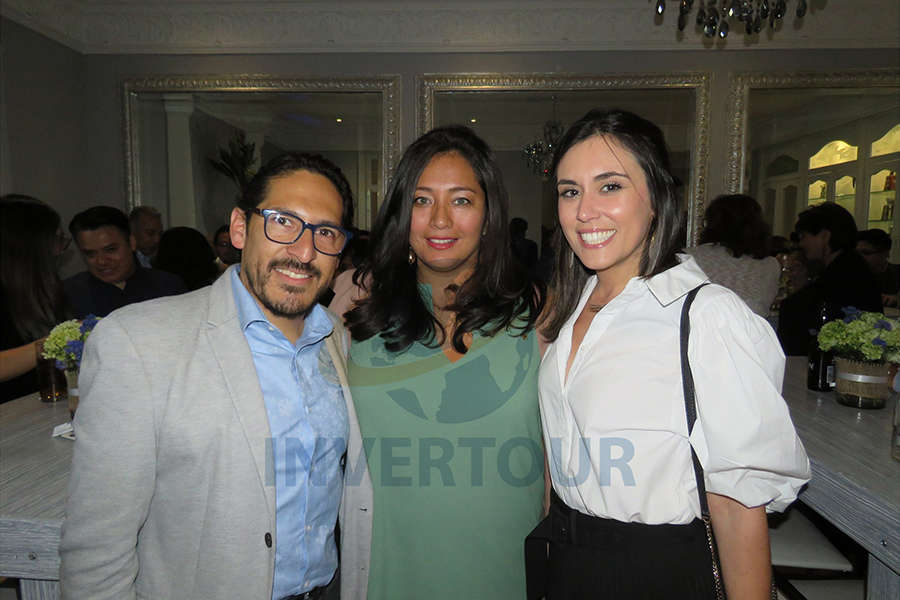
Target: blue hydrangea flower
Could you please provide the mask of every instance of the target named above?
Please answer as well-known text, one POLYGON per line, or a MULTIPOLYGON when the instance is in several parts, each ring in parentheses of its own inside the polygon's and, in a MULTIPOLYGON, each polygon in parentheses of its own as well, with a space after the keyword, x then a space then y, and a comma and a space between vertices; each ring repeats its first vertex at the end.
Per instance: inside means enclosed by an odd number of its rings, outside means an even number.
POLYGON ((849 323, 857 319, 861 316, 862 311, 853 306, 846 306, 841 309, 845 316, 843 320, 845 323, 849 323))
POLYGON ((84 318, 80 327, 80 333, 83 335, 91 331, 96 325, 99 320, 100 319, 91 313, 84 318))
POLYGON ((883 340, 877 337, 876 338, 872 340, 872 344, 875 345, 882 347, 886 347, 887 343, 883 340))
POLYGON ((879 320, 874 323, 873 328, 887 331, 891 331, 893 328, 889 322, 885 320, 879 320))
POLYGON ((55 365, 58 370, 65 370, 67 366, 65 363, 59 360, 55 360, 55 365))
POLYGON ((83 350, 84 344, 81 340, 71 340, 66 343, 65 348, 66 352, 70 353, 74 356, 76 364, 80 364, 81 359, 83 350))

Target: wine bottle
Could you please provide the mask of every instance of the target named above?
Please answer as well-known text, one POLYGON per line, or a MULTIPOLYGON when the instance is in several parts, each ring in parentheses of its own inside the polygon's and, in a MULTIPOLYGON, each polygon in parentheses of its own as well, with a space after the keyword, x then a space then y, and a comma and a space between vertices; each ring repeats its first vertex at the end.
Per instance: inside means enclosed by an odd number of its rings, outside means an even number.
POLYGON ((832 319, 832 313, 827 302, 823 301, 818 308, 815 321, 815 328, 810 330, 810 341, 808 359, 808 370, 807 385, 808 389, 816 391, 831 391, 835 388, 834 363, 834 357, 832 353, 821 350, 818 343, 818 333, 822 326, 832 319))

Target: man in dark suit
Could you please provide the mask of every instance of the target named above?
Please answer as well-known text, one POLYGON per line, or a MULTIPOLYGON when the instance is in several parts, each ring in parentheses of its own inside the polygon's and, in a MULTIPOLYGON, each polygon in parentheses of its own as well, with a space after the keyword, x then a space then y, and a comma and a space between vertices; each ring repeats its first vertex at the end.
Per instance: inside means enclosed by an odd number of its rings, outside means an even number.
POLYGON ((824 306, 833 319, 842 316, 840 309, 849 306, 865 311, 880 312, 882 308, 879 286, 867 263, 856 251, 857 229, 853 217, 846 209, 832 202, 827 202, 801 212, 795 227, 797 241, 805 256, 811 272, 821 271, 818 277, 805 287, 785 299, 780 308, 778 334, 786 355, 804 355, 808 353, 811 340, 810 331, 818 329, 816 319, 824 306))
POLYGON ((102 317, 116 309, 129 304, 159 297, 180 294, 187 291, 185 284, 175 275, 162 271, 142 267, 135 254, 136 240, 131 233, 129 219, 120 209, 107 206, 95 206, 75 215, 68 227, 89 269, 63 281, 65 295, 74 316, 78 319, 90 314, 102 317))

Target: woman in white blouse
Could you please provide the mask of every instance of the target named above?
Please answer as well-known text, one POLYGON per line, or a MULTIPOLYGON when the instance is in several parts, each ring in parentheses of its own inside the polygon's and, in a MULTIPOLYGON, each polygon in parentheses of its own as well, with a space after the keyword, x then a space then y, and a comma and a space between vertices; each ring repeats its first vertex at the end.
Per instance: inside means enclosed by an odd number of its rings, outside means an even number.
POLYGON ((706 225, 700 236, 700 245, 686 250, 696 261, 712 282, 719 284, 730 289, 740 296, 755 313, 766 318, 778 291, 782 267, 776 258, 769 256, 770 233, 759 205, 752 197, 741 194, 717 196, 706 209, 706 225))
POLYGON ((691 446, 699 457, 728 598, 768 598, 771 573, 765 510, 784 511, 810 476, 809 463, 780 393, 785 357, 771 328, 727 288, 711 284, 700 290, 692 307, 688 355, 696 388, 697 421, 688 437, 681 375, 679 321, 685 294, 708 279, 692 258, 675 253, 681 245, 681 214, 662 134, 655 125, 629 112, 592 110, 563 136, 554 161, 560 229, 556 237, 557 264, 548 299, 555 311, 544 320, 543 333, 550 342, 540 369, 540 403, 554 495, 546 525, 550 530, 547 600, 563 598, 714 598, 712 567, 691 456, 691 446))

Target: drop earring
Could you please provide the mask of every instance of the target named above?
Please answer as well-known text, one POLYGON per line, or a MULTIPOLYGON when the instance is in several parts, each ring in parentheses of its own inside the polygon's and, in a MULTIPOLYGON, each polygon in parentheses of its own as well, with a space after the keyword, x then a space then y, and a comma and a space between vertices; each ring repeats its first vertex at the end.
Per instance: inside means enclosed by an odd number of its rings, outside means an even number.
POLYGON ((413 250, 410 245, 408 256, 408 263, 411 265, 415 264, 417 258, 413 250))

